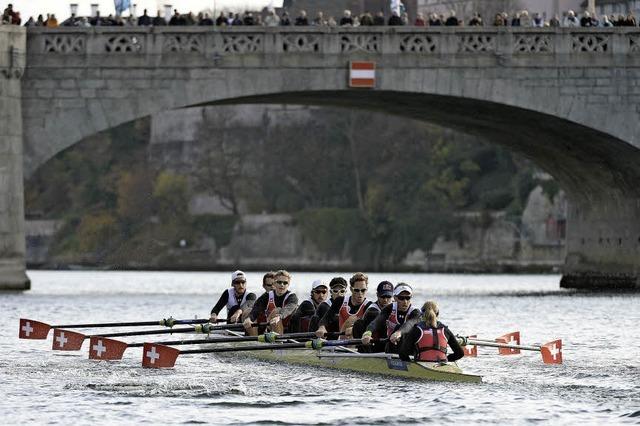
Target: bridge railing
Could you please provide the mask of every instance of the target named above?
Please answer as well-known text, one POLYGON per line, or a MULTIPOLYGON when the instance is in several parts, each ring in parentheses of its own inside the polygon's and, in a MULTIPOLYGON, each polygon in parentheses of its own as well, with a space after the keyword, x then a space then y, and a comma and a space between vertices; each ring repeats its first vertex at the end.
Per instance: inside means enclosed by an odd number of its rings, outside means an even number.
POLYGON ((595 29, 579 28, 509 28, 487 27, 477 28, 423 27, 336 27, 279 27, 275 28, 249 27, 214 28, 210 27, 113 27, 63 28, 28 28, 28 55, 155 55, 182 54, 221 57, 236 55, 304 54, 381 55, 391 54, 432 56, 470 54, 527 55, 588 54, 601 56, 616 55, 640 55, 640 30, 632 27, 595 29))

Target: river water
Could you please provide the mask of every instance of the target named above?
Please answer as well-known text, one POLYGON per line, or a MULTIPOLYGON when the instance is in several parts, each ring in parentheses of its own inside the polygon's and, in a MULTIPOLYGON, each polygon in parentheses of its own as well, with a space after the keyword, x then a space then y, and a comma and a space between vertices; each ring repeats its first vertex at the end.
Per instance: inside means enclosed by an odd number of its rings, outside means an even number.
MULTIPOLYGON (((19 317, 54 323, 158 320, 171 315, 176 318, 206 317, 221 291, 229 285, 229 273, 126 272, 69 272, 31 271, 32 290, 26 293, 0 294, 0 395, 0 413, 4 424, 42 423, 111 424, 133 423, 288 424, 344 424, 495 423, 517 424, 539 422, 558 424, 640 423, 640 345, 637 338, 640 321, 640 293, 584 294, 559 289, 559 276, 498 275, 370 274, 371 286, 383 279, 409 282, 415 289, 414 303, 420 304, 428 298, 439 302, 442 320, 456 333, 491 338, 519 329, 524 344, 535 344, 563 338, 564 365, 544 365, 538 353, 531 352, 516 356, 499 356, 493 348, 479 348, 479 356, 458 361, 463 370, 483 376, 483 384, 463 384, 418 382, 234 358, 220 358, 210 354, 181 356, 173 369, 159 370, 141 369, 141 348, 129 348, 121 362, 98 362, 87 360, 88 342, 81 352, 62 353, 50 351, 51 341, 17 339, 19 317)), ((331 279, 331 273, 294 273, 292 289, 303 299, 315 278, 331 279)), ((258 290, 262 278, 260 273, 248 273, 249 290, 258 290)), ((150 337, 129 338, 128 342, 149 341, 150 337)))

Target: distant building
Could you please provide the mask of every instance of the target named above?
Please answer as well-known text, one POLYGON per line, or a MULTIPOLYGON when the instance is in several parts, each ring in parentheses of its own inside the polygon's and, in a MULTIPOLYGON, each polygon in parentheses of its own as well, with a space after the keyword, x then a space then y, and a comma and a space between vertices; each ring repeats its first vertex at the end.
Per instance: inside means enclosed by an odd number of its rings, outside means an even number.
MULTIPOLYGON (((497 12, 506 12, 512 14, 519 11, 526 10, 531 14, 537 12, 541 14, 545 19, 549 19, 556 15, 560 17, 568 10, 573 10, 580 13, 586 6, 586 2, 583 0, 418 0, 417 6, 419 11, 424 14, 436 12, 435 13, 447 15, 451 10, 455 10, 457 16, 464 19, 466 21, 476 12, 480 13, 485 19, 485 25, 497 12)), ((604 0, 595 0, 597 4, 604 0)))
MULTIPOLYGON (((640 13, 640 0, 596 0, 596 11, 597 15, 608 15, 615 14, 613 15, 626 14, 632 11, 637 17, 640 13)), ((587 1, 586 0, 582 2, 582 6, 586 8, 587 1)))
MULTIPOLYGON (((315 17, 318 11, 322 11, 325 17, 332 16, 338 20, 343 14, 344 10, 350 10, 353 15, 359 15, 365 12, 369 12, 374 14, 380 11, 384 12, 387 19, 390 15, 390 0, 324 0, 320 1, 316 0, 284 0, 283 7, 288 11, 291 16, 297 16, 300 10, 305 10, 310 18, 315 17)), ((415 19, 415 16, 418 11, 418 4, 420 0, 402 0, 411 20, 415 19)))

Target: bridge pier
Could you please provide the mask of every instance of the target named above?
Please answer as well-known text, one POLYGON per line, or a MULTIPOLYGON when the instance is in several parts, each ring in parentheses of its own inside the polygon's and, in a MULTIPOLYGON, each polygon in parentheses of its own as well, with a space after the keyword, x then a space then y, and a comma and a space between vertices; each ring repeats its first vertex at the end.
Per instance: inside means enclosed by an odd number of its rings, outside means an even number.
POLYGON ((564 288, 595 290, 640 289, 640 219, 640 198, 612 196, 608 199, 596 202, 574 202, 570 204, 568 219, 567 254, 564 274, 559 285, 564 288))
POLYGON ((26 45, 26 32, 24 28, 13 26, 0 26, 0 290, 29 290, 30 281, 26 274, 25 259, 23 169, 23 148, 21 79, 24 72, 26 45))

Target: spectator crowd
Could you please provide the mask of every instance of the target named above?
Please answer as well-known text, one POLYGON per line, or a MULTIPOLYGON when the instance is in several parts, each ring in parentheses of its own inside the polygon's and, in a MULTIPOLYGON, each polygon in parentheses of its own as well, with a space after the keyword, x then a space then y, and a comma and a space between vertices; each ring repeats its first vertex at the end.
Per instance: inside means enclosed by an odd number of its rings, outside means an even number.
MULTIPOLYGON (((331 26, 411 26, 423 27, 432 26, 486 26, 537 27, 590 27, 639 26, 632 11, 625 15, 598 16, 585 11, 580 16, 570 9, 561 17, 555 16, 548 20, 539 13, 530 14, 527 10, 518 11, 510 14, 506 12, 497 13, 490 22, 486 22, 480 14, 476 12, 469 20, 457 17, 455 11, 450 11, 447 15, 432 13, 426 16, 419 12, 412 23, 407 13, 393 13, 388 19, 382 11, 374 14, 366 12, 358 16, 346 9, 339 19, 317 12, 315 17, 309 18, 303 9, 296 18, 291 18, 286 10, 279 14, 273 9, 266 10, 262 13, 247 12, 243 14, 227 12, 222 12, 214 19, 207 12, 195 15, 191 12, 182 15, 176 9, 168 21, 158 12, 155 17, 148 16, 146 8, 141 17, 101 16, 98 11, 94 17, 79 17, 74 14, 60 24, 54 14, 40 15, 35 19, 31 17, 23 24, 27 26, 57 27, 62 26, 88 27, 95 26, 212 26, 331 26)), ((19 12, 14 10, 11 3, 5 8, 2 18, 2 24, 22 25, 22 20, 19 12)))

